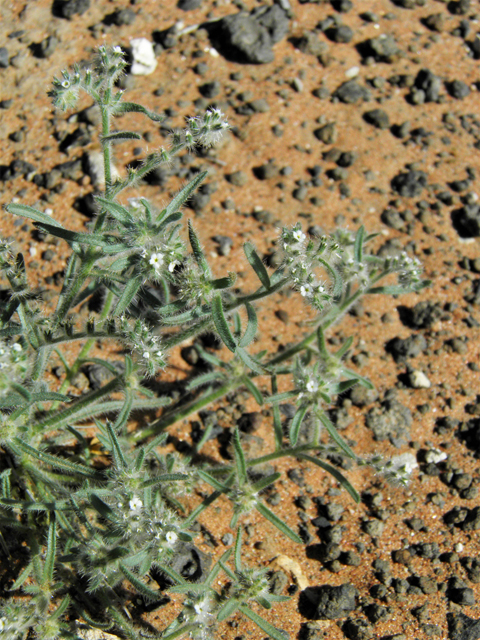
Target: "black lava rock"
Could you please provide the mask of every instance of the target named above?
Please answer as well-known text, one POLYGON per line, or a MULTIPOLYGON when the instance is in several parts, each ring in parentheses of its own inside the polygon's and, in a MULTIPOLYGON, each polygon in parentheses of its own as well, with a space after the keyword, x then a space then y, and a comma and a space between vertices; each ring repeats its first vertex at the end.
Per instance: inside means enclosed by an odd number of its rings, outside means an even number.
POLYGON ((56 48, 59 43, 58 39, 54 35, 46 37, 40 44, 34 46, 34 55, 39 58, 47 58, 51 56, 54 52, 56 48))
POLYGON ((441 79, 428 69, 421 69, 416 76, 412 90, 409 96, 410 101, 415 104, 421 104, 425 102, 437 102, 440 96, 440 92, 442 84, 441 79))
POLYGON ((464 82, 460 80, 453 80, 452 82, 446 83, 446 87, 449 94, 454 98, 459 100, 463 99, 468 96, 471 92, 470 87, 464 82))
POLYGON ((0 47, 0 68, 7 68, 9 63, 9 56, 8 51, 6 47, 0 47))
POLYGON ((66 0, 62 2, 54 2, 54 12, 64 18, 70 19, 75 15, 81 15, 89 9, 90 5, 90 0, 66 0))
POLYGON ((339 43, 350 43, 353 38, 354 34, 353 30, 349 26, 345 25, 339 25, 327 30, 326 33, 327 37, 334 42, 339 43))
POLYGON ((362 100, 367 101, 370 97, 369 91, 364 87, 363 87, 354 80, 349 80, 339 86, 334 93, 334 96, 339 99, 343 103, 350 104, 354 104, 362 100))
POLYGON ((455 614, 453 613, 448 613, 447 617, 449 640, 480 640, 480 619, 473 619, 462 613, 455 614))
POLYGON ((374 439, 378 441, 389 439, 396 447, 409 440, 409 432, 412 421, 412 414, 408 408, 395 400, 386 400, 381 403, 381 408, 375 407, 368 412, 365 418, 365 425, 372 430, 374 435, 374 439))
POLYGON ((215 25, 212 31, 212 38, 218 50, 228 58, 238 62, 260 64, 272 62, 275 57, 271 46, 280 40, 287 34, 289 22, 286 14, 279 6, 275 5, 266 9, 262 7, 258 10, 249 14, 242 12, 224 17, 215 25))
POLYGON ((397 337, 388 342, 386 347, 386 351, 391 354, 397 363, 405 362, 409 358, 415 357, 421 353, 426 349, 427 345, 425 338, 420 334, 416 334, 404 339, 397 337))
POLYGON ((427 184, 427 176, 425 172, 416 170, 411 170, 405 173, 401 173, 394 177, 391 182, 392 189, 401 196, 410 198, 418 196, 423 192, 427 184))
POLYGON ((316 604, 315 619, 327 619, 332 620, 346 617, 350 613, 356 609, 356 601, 359 595, 357 589, 350 584, 346 583, 339 586, 327 585, 323 585, 315 589, 316 604))
POLYGON ((459 209, 452 212, 452 224, 461 237, 476 237, 480 236, 480 205, 476 203, 468 204, 459 209))
POLYGON ((368 123, 380 129, 388 129, 390 125, 389 115, 382 109, 377 108, 366 112, 363 115, 364 120, 368 123))
POLYGON ((136 17, 135 13, 132 9, 128 8, 118 9, 113 13, 106 18, 105 21, 108 24, 113 24, 117 26, 129 25, 133 24, 136 17))
POLYGON ((202 3, 202 0, 179 0, 177 4, 177 7, 181 10, 185 11, 189 11, 194 10, 200 7, 202 3))

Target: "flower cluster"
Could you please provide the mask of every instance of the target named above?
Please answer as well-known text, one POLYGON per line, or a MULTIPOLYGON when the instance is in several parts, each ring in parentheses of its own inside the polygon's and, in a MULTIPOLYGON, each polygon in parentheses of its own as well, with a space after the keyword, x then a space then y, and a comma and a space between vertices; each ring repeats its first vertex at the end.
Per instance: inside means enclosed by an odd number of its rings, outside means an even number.
POLYGON ((26 351, 20 342, 16 342, 9 344, 4 341, 0 340, 0 398, 10 390, 12 382, 19 382, 24 379, 28 369, 28 360, 26 351))
POLYGON ((193 257, 189 256, 184 262, 176 278, 175 284, 176 284, 178 298, 188 304, 188 306, 194 308, 199 305, 205 303, 209 304, 212 300, 215 291, 209 279, 195 261, 193 257))
POLYGON ((303 404, 312 405, 317 405, 329 400, 328 395, 328 388, 330 384, 338 379, 339 372, 335 371, 335 378, 330 371, 327 373, 325 365, 322 361, 318 361, 312 366, 304 366, 297 360, 294 371, 294 375, 295 387, 298 391, 297 399, 303 404))
POLYGON ((125 346, 135 354, 144 371, 148 375, 153 376, 160 370, 166 366, 166 355, 161 345, 159 336, 154 336, 151 327, 139 319, 131 320, 123 315, 120 319, 120 339, 124 342, 125 346))
POLYGON ((307 301, 316 309, 320 310, 332 302, 332 298, 330 288, 326 281, 317 275, 321 265, 317 258, 318 250, 315 245, 301 230, 301 226, 298 222, 293 228, 283 228, 281 234, 280 241, 283 254, 283 263, 290 275, 294 286, 307 301))
POLYGON ((208 148, 218 143, 225 131, 229 129, 229 125, 224 115, 220 109, 214 108, 207 110, 204 115, 188 118, 187 121, 187 126, 184 134, 185 138, 185 142, 188 147, 192 147, 198 144, 208 148))

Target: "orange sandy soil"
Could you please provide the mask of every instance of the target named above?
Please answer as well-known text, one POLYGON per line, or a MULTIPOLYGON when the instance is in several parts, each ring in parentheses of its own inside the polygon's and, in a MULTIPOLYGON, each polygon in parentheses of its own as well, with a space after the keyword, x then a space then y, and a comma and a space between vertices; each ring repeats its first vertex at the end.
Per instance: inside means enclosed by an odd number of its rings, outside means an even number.
MULTIPOLYGON (((351 230, 363 223, 369 232, 381 231, 379 243, 398 237, 403 246, 413 240, 432 285, 419 295, 365 300, 363 315, 346 317, 341 324, 342 335, 354 335, 354 353, 367 352, 370 358, 360 372, 371 379, 381 396, 397 385, 397 399, 412 411, 411 443, 400 450, 385 442, 375 442, 362 417, 367 409, 350 408, 353 420, 343 435, 355 441, 355 452, 367 457, 379 451, 387 456, 435 446, 447 451, 453 466, 473 475, 474 486, 479 484, 479 462, 456 437, 434 434, 435 420, 442 415, 465 421, 471 418, 464 409, 479 393, 479 374, 465 365, 478 362, 480 332, 462 322, 470 313, 480 321, 478 308, 468 306, 464 298, 477 275, 461 267, 461 259, 478 257, 479 240, 462 241, 450 222, 450 207, 426 213, 410 235, 383 225, 379 216, 393 197, 390 180, 412 162, 428 174, 428 185, 442 185, 464 177, 467 165, 480 172, 480 154, 472 137, 457 124, 460 114, 478 114, 479 96, 476 88, 461 102, 446 95, 444 102, 413 106, 404 99, 409 90, 384 84, 383 89, 373 89, 371 102, 356 105, 315 98, 311 91, 323 85, 333 93, 353 66, 359 66, 358 82, 405 73, 413 76, 426 67, 445 80, 460 79, 469 85, 480 80, 478 62, 467 55, 464 40, 449 34, 462 18, 470 18, 474 38, 480 12, 475 1, 467 16, 451 15, 445 2, 429 0, 409 11, 386 0, 354 0, 352 10, 338 16, 355 31, 351 44, 336 44, 319 35, 329 46, 329 58, 324 66, 312 55, 298 51, 288 38, 298 36, 335 12, 329 2, 303 4, 293 1, 289 36, 274 46, 275 62, 261 65, 238 64, 207 52, 203 58, 192 59, 192 52, 210 47, 205 31, 192 32, 160 55, 154 74, 132 78, 128 99, 159 111, 172 106, 178 114, 168 122, 179 127, 185 116, 194 114, 199 85, 217 79, 223 87, 216 99, 237 131, 209 156, 196 161, 210 169, 209 180, 219 185, 200 217, 187 208, 185 217, 192 217, 218 277, 228 270, 245 271, 241 287, 255 286, 244 260, 242 242, 249 238, 263 255, 271 250, 277 226, 300 222, 333 231, 340 213, 351 230), (410 389, 398 383, 398 376, 406 370, 385 352, 385 344, 396 336, 407 337, 413 332, 400 322, 397 305, 412 307, 421 300, 459 305, 423 332, 430 348, 410 363, 429 377, 431 389, 410 389), (321 159, 331 146, 358 154, 346 180, 352 195, 343 198, 337 184, 322 174, 323 187, 310 187, 308 197, 301 203, 291 196, 297 179, 310 180, 307 168, 319 163, 324 170, 336 166, 321 159), (428 146, 406 144, 386 130, 375 129, 362 119, 362 112, 379 106, 389 113, 391 125, 410 120, 412 129, 422 126, 434 133, 428 146), (402 53, 393 63, 363 64, 354 45, 384 33, 393 34, 402 53), (252 99, 266 98, 270 111, 247 116, 237 115, 231 106, 240 92, 251 92, 252 99), (292 166, 293 174, 260 181, 251 171, 272 158, 278 167, 292 166), (334 145, 325 145, 312 135, 320 116, 336 124, 338 137, 334 145), (440 349, 446 339, 468 335, 468 353, 460 354, 440 349), (441 33, 429 32, 420 19, 437 12, 446 19, 441 33), (233 238, 232 254, 222 258, 212 237, 218 233, 233 238), (224 176, 240 170, 248 175, 246 186, 232 186, 224 176), (270 211, 276 224, 261 224, 250 214, 261 209, 270 211), (457 130, 448 133, 441 121, 443 114, 452 112, 457 130), (369 9, 379 15, 378 23, 367 23, 358 15, 369 9), (206 75, 200 78, 192 69, 199 60, 208 64, 206 75), (290 84, 300 76, 304 88, 298 93, 290 84), (285 134, 276 138, 271 128, 280 124, 285 134), (226 197, 235 201, 232 209, 221 208, 226 197), (323 199, 321 206, 310 204, 311 195, 323 199), (417 407, 428 403, 430 409, 422 416, 417 407), (241 80, 231 81, 230 74, 241 71, 241 80), (371 182, 363 177, 366 170, 374 173, 371 182), (440 141, 447 134, 452 139, 449 146, 440 141), (380 320, 388 312, 390 323, 380 320), (163 87, 162 97, 153 93, 163 87)), ((279 483, 281 502, 273 509, 295 529, 300 522, 293 500, 300 495, 322 496, 346 508, 338 524, 345 528, 341 550, 354 550, 357 542, 365 542, 360 565, 331 572, 255 515, 248 519, 247 558, 253 564, 269 564, 282 554, 296 561, 308 585, 352 583, 360 592, 361 602, 376 601, 368 592, 377 581, 371 563, 377 558, 389 560, 393 577, 432 576, 439 586, 454 575, 466 580, 475 593, 476 604, 467 608, 448 601, 444 594, 396 596, 390 587, 383 603, 392 608, 388 619, 373 625, 373 638, 385 638, 399 633, 409 640, 429 637, 411 610, 426 603, 435 638, 448 638, 446 613, 461 611, 472 618, 480 618, 480 585, 468 581, 461 563, 432 562, 415 556, 408 565, 392 563, 391 552, 418 542, 438 542, 441 553, 462 549, 458 556, 479 556, 479 533, 447 528, 441 517, 457 504, 473 508, 479 500, 462 500, 456 490, 417 470, 408 489, 394 488, 364 469, 345 472, 357 489, 383 493, 380 516, 386 526, 382 535, 374 540, 361 530, 362 519, 370 513, 365 503, 356 505, 344 491, 335 496, 336 482, 318 469, 300 462, 284 461, 275 466, 285 473, 293 464, 305 470, 305 485, 301 488, 286 478, 279 483), (411 532, 404 520, 415 515, 423 519, 426 530, 411 532), (426 496, 440 491, 446 503, 437 507, 426 496)), ((84 152, 78 147, 61 154, 53 134, 52 117, 58 129, 72 131, 78 126, 70 114, 54 114, 46 94, 52 77, 76 61, 90 58, 94 48, 103 42, 128 47, 130 37, 152 37, 152 31, 165 29, 182 19, 186 27, 238 11, 228 0, 205 1, 199 9, 182 13, 172 1, 141 0, 132 7, 137 14, 134 25, 88 30, 115 9, 129 6, 127 2, 93 2, 88 12, 69 21, 51 16, 51 1, 11 2, 1 1, 0 46, 7 46, 11 57, 17 55, 16 64, 0 71, 0 100, 14 100, 11 108, 0 112, 1 163, 7 165, 17 157, 32 163, 41 173, 84 152), (54 34, 61 41, 49 59, 36 59, 28 46, 54 34), (8 136, 23 128, 25 135, 16 143, 8 136), (11 39, 8 35, 20 29, 24 33, 11 39)), ((66 181, 62 193, 37 188, 30 177, 0 183, 0 203, 17 202, 51 208, 56 219, 81 231, 87 219, 71 207, 75 198, 92 191, 89 177, 66 181)), ((2 233, 25 253, 31 286, 47 289, 44 278, 64 268, 68 254, 65 243, 40 242, 16 225, 5 212, 1 220, 2 233), (50 263, 41 259, 42 253, 51 247, 55 255, 50 263)), ((275 299, 259 311, 261 345, 277 347, 301 337, 307 317, 297 296, 275 299), (280 309, 289 311, 284 323, 273 312, 280 309)), ((115 147, 115 160, 120 172, 133 157, 135 145, 147 152, 164 143, 157 126, 134 114, 118 121, 118 127, 151 134, 150 141, 115 147)), ((295 639, 307 620, 298 612, 298 590, 287 604, 277 606, 264 616, 295 639)), ((230 511, 222 501, 202 521, 219 544, 212 549, 197 538, 198 546, 216 558, 226 549, 219 539, 229 530, 230 511)), ((266 635, 240 616, 219 627, 217 638, 261 640, 266 635)), ((164 190, 146 185, 128 195, 144 195, 160 206, 180 185, 174 177, 164 190)), ((143 620, 159 630, 174 613, 175 603, 143 616, 143 620)), ((345 637, 337 621, 317 621, 318 636, 336 640, 345 637)), ((163 379, 170 380, 188 375, 190 367, 175 353, 163 379)), ((434 203, 434 187, 415 199, 400 198, 400 209, 413 208, 420 198, 434 203)), ((271 421, 267 415, 257 434, 271 444, 271 421)), ((189 441, 190 421, 174 427, 176 437, 189 441)), ((219 457, 214 441, 205 446, 204 454, 219 457)), ((318 514, 313 503, 306 513, 312 519, 318 514)), ((87 150, 99 149, 95 135, 87 150)), ((104 356, 108 346, 102 343, 96 350, 104 356)), ((248 400, 246 410, 256 410, 255 402, 248 400)), ((256 6, 254 0, 245 0, 248 10, 256 6)), ((299 578, 286 571, 292 585, 299 578)), ((361 618, 360 606, 352 616, 361 618)), ((312 525, 315 544, 320 541, 312 525)))

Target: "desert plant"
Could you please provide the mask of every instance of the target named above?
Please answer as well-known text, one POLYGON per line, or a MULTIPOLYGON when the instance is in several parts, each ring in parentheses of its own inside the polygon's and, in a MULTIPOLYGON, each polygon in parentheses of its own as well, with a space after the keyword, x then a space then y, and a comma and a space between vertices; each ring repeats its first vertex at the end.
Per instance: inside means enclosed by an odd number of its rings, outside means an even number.
MULTIPOLYGON (((384 259, 368 251, 374 237, 361 228, 355 233, 341 231, 317 239, 304 233, 299 224, 281 230, 277 242, 281 255, 280 266, 270 273, 251 242, 244 245, 245 257, 260 282, 255 290, 244 294, 234 288, 236 274, 214 277, 193 225, 188 222, 189 251, 182 233, 181 208, 207 175, 200 171, 160 212, 144 197, 121 202, 123 192, 184 149, 214 144, 228 127, 223 114, 215 108, 188 120, 184 131, 173 133, 171 147, 153 153, 122 179, 112 180, 112 144, 141 137, 133 131, 111 131, 112 118, 136 111, 157 122, 160 116, 137 103, 127 102, 115 84, 127 65, 122 48, 101 46, 92 69, 76 67, 55 80, 50 94, 57 109, 73 108, 81 91, 86 92, 100 109, 105 181, 104 192, 95 198, 99 212, 89 232, 70 231, 45 212, 23 204, 8 204, 7 212, 33 220, 38 229, 66 242, 71 250, 55 309, 47 317, 29 286, 22 254, 14 255, 6 241, 0 244, 0 267, 9 284, 9 296, 0 312, 0 438, 3 462, 0 508, 1 525, 26 541, 30 557, 11 589, 29 594, 28 606, 13 600, 0 606, 0 637, 23 638, 30 628, 42 640, 78 637, 71 612, 88 624, 136 639, 135 624, 124 615, 121 583, 127 581, 148 602, 162 602, 164 588, 184 598, 183 610, 175 621, 159 632, 164 639, 211 637, 215 624, 240 611, 274 639, 283 640, 285 636, 251 608, 252 602, 266 609, 286 598, 271 593, 266 570, 242 564, 241 518, 254 509, 293 541, 302 543, 301 537, 266 506, 260 493, 279 479, 281 473, 261 474, 261 465, 287 456, 312 463, 333 475, 357 502, 359 494, 338 469, 324 459, 332 451, 382 471, 381 459, 361 460, 338 433, 325 411, 334 398, 357 383, 371 389, 371 382, 347 368, 344 359, 354 340, 349 338, 334 354, 328 350, 324 335, 363 295, 420 291, 425 285, 419 263, 405 253, 384 259), (164 453, 168 427, 243 386, 260 405, 273 405, 273 448, 260 458, 246 457, 238 427, 232 433, 233 463, 206 466, 178 453, 164 453), (231 527, 237 530, 232 567, 228 562, 233 549, 228 549, 202 582, 191 582, 174 569, 172 561, 183 545, 192 544, 194 522, 221 496, 227 496, 232 506, 231 527), (276 354, 251 349, 257 332, 256 302, 291 287, 316 314, 309 332, 296 345, 276 354), (186 395, 174 404, 168 396, 157 397, 145 382, 168 366, 169 351, 208 331, 214 331, 226 347, 223 359, 198 345, 199 356, 210 369, 189 381, 186 395), (80 368, 92 363, 103 367, 110 377, 103 386, 74 398, 67 393, 80 368), (101 311, 79 326, 72 311, 100 290, 106 291, 101 311), (89 355, 98 338, 124 347, 123 365, 89 355), (86 421, 96 424, 96 437, 107 462, 103 469, 95 465, 90 443, 79 430, 86 421), (127 429, 132 412, 162 409, 159 419, 132 432, 127 429), (64 376, 58 389, 49 389, 44 374, 54 355, 64 365, 64 376), (210 494, 188 513, 182 498, 200 485, 210 487, 210 494), (287 400, 297 405, 287 431, 280 419, 279 405, 287 400), (262 375, 271 381, 271 395, 263 394, 255 380, 262 375), (65 345, 78 345, 76 359, 68 362, 63 350, 65 345), (397 284, 379 284, 393 273, 398 275, 397 284), (153 575, 162 576, 162 589, 154 586, 153 575), (291 387, 279 394, 279 378, 291 387), (228 585, 216 588, 220 572, 228 585), (75 440, 74 454, 64 443, 75 440)), ((413 463, 407 458, 385 467, 388 476, 406 483, 413 463)), ((197 454, 211 435, 208 427, 193 451, 197 454)))

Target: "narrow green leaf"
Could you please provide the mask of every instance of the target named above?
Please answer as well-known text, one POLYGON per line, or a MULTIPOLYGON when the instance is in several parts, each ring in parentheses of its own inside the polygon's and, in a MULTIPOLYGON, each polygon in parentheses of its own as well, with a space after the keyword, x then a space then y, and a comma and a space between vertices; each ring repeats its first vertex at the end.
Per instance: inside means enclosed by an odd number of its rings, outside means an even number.
POLYGON ((54 570, 56 550, 56 527, 55 512, 52 512, 50 517, 49 532, 48 531, 47 547, 43 571, 43 587, 48 589, 52 586, 54 570))
POLYGON ((265 403, 277 405, 283 402, 297 397, 299 392, 295 390, 275 394, 264 399, 265 403))
POLYGON ((222 300, 220 294, 216 294, 213 299, 211 307, 213 320, 217 331, 221 339, 230 351, 235 353, 237 346, 235 339, 230 330, 224 313, 222 300))
POLYGON ((354 386, 358 383, 358 379, 351 378, 351 379, 340 381, 342 382, 334 383, 329 387, 329 392, 335 395, 339 395, 345 392, 354 386))
POLYGON ((336 299, 340 297, 342 293, 343 283, 342 278, 340 274, 337 269, 333 268, 329 263, 322 258, 317 256, 317 260, 322 264, 325 269, 329 274, 333 282, 333 288, 332 293, 334 298, 336 299))
POLYGON ((335 356, 340 359, 343 357, 353 344, 353 338, 354 337, 350 336, 339 349, 335 352, 335 356))
POLYGON ((188 475, 180 473, 169 473, 165 474, 161 474, 143 482, 141 485, 142 488, 145 488, 153 486, 166 482, 180 481, 188 479, 188 475))
POLYGON ((244 485, 247 480, 247 469, 245 456, 241 445, 240 438, 240 433, 238 427, 236 427, 233 434, 233 443, 237 474, 238 483, 240 486, 244 485))
POLYGON ((308 409, 308 405, 301 405, 296 412, 294 416, 290 425, 289 434, 289 438, 292 446, 295 446, 297 442, 301 426, 306 413, 308 409))
POLYGON ((114 317, 122 315, 126 310, 132 302, 134 298, 137 294, 139 290, 142 285, 142 279, 138 277, 129 280, 125 286, 114 310, 112 314, 114 317))
POLYGON ((270 636, 274 640, 288 640, 284 633, 280 631, 251 609, 246 604, 242 604, 238 607, 242 613, 256 624, 259 628, 270 636))
POLYGON ((128 580, 142 596, 154 602, 160 599, 161 595, 161 591, 155 591, 149 587, 123 564, 121 562, 120 567, 122 572, 128 580))
MULTIPOLYGON (((61 602, 57 608, 53 613, 49 615, 49 623, 53 620, 57 620, 65 613, 69 606, 71 601, 70 596, 66 595, 61 602)), ((72 636, 72 640, 75 640, 75 636, 72 636)), ((65 637, 68 638, 68 636, 65 637)))
POLYGON ((97 473, 95 470, 59 457, 37 450, 18 438, 14 438, 14 447, 18 448, 25 453, 42 462, 48 463, 53 467, 70 473, 79 474, 88 477, 96 477, 97 473))
POLYGON ((195 348, 202 359, 214 366, 220 367, 224 368, 227 364, 221 360, 213 354, 208 352, 204 348, 197 344, 196 343, 195 348))
MULTIPOLYGON (((275 449, 278 450, 282 448, 283 440, 283 431, 281 422, 280 409, 278 403, 273 403, 273 421, 275 440, 275 449)), ((278 390, 277 377, 274 373, 271 377, 271 381, 272 397, 278 396, 278 390)))
POLYGON ((276 472, 261 479, 253 484, 253 488, 255 492, 259 492, 268 486, 276 482, 281 476, 281 472, 276 472))
POLYGON ((243 376, 242 381, 247 389, 252 395, 256 401, 259 406, 263 405, 263 396, 261 392, 252 380, 247 376, 243 376))
POLYGON ((176 211, 162 219, 161 223, 155 227, 156 233, 160 233, 169 225, 183 218, 182 212, 176 211))
POLYGON ((242 569, 241 553, 242 547, 242 530, 240 526, 237 529, 234 550, 234 564, 236 572, 240 572, 242 569))
POLYGON ((375 387, 371 381, 357 373, 347 368, 343 367, 343 371, 345 375, 349 375, 356 379, 359 384, 364 387, 368 389, 375 389, 375 387))
POLYGON ((323 469, 332 475, 351 496, 356 503, 360 503, 360 496, 356 490, 337 468, 319 459, 314 457, 307 454, 300 453, 295 455, 297 457, 309 461, 323 469))
POLYGON ((354 247, 354 257, 357 264, 361 263, 363 258, 363 247, 365 235, 365 228, 362 224, 357 231, 355 238, 354 247))
POLYGON ((111 507, 102 500, 97 494, 97 493, 91 493, 89 497, 90 503, 95 510, 103 517, 111 520, 115 518, 115 514, 111 507))
POLYGON ((217 620, 220 622, 226 619, 235 613, 238 608, 240 603, 236 600, 232 599, 226 602, 220 609, 217 615, 217 620))
POLYGON ((20 588, 27 579, 31 573, 33 568, 33 562, 29 562, 26 567, 22 570, 20 574, 12 586, 8 588, 8 591, 14 591, 20 588))
POLYGON ((317 343, 320 354, 325 361, 329 358, 329 353, 327 348, 324 334, 323 330, 321 326, 320 325, 317 329, 317 343))
POLYGON ((121 205, 117 203, 102 197, 98 196, 95 199, 102 207, 105 210, 113 217, 125 227, 131 227, 134 223, 134 219, 131 214, 126 208, 121 205))
POLYGON ((201 469, 198 469, 197 472, 200 478, 215 489, 221 492, 226 492, 228 489, 228 487, 220 482, 215 478, 205 471, 201 469))
POLYGON ((249 302, 245 302, 245 306, 247 311, 247 319, 248 321, 244 336, 240 339, 239 344, 240 347, 245 347, 249 345, 254 339, 257 331, 258 325, 258 319, 254 308, 249 302))
POLYGON ((135 132, 129 131, 117 131, 119 132, 114 132, 110 134, 100 137, 101 144, 107 144, 113 142, 118 142, 132 140, 132 139, 137 140, 142 140, 143 136, 135 132))
POLYGON ((153 121, 158 122, 162 122, 165 118, 165 116, 156 113, 150 110, 139 104, 132 102, 121 102, 114 106, 114 115, 118 116, 122 115, 126 113, 133 112, 141 113, 145 115, 153 121))
POLYGON ((255 272, 261 283, 268 291, 271 287, 271 283, 270 278, 266 269, 261 259, 258 255, 254 247, 249 241, 244 244, 244 252, 249 263, 252 267, 255 272))
POLYGON ((303 544, 302 539, 282 520, 262 503, 263 502, 258 501, 255 506, 256 510, 268 520, 283 533, 288 537, 299 544, 303 544))
POLYGON ((230 273, 228 276, 212 280, 209 282, 214 290, 221 290, 232 287, 236 281, 236 274, 230 273))
POLYGON ((10 477, 12 469, 7 467, 0 475, 2 486, 2 497, 9 499, 11 495, 11 488, 10 477))
POLYGON ((189 240, 191 245, 194 258, 206 277, 210 277, 210 269, 207 262, 199 241, 198 237, 195 232, 193 228, 192 224, 190 220, 188 220, 188 228, 189 240))
POLYGON ((110 422, 107 420, 106 424, 106 428, 109 438, 111 446, 112 454, 114 459, 115 465, 119 469, 127 469, 128 467, 127 463, 124 456, 119 442, 116 434, 110 422))
POLYGON ((128 388, 124 391, 125 395, 125 400, 121 410, 120 411, 114 424, 113 429, 118 432, 122 430, 126 425, 130 416, 132 409, 134 398, 134 393, 132 389, 128 388))
POLYGON ((192 390, 200 386, 202 386, 225 379, 225 375, 218 371, 214 371, 204 374, 200 375, 193 379, 186 387, 188 391, 192 390))
POLYGON ((343 452, 351 459, 356 460, 357 458, 356 454, 353 451, 338 433, 338 431, 325 413, 321 412, 318 416, 322 423, 325 427, 330 436, 343 452))
POLYGON ((205 171, 200 173, 194 178, 184 187, 180 190, 178 194, 173 198, 167 206, 165 211, 167 216, 181 209, 181 208, 188 199, 193 192, 199 187, 208 174, 209 172, 205 171))
POLYGON ((6 205, 5 209, 10 213, 27 218, 34 220, 36 222, 40 222, 48 224, 50 226, 54 226, 62 229, 62 225, 50 216, 30 206, 21 204, 12 203, 7 205, 6 205))
POLYGON ((248 367, 255 373, 259 375, 269 373, 268 369, 263 365, 255 358, 248 353, 245 349, 239 346, 235 352, 237 356, 241 359, 244 364, 248 367))
POLYGON ((187 623, 166 634, 162 634, 162 640, 176 640, 185 636, 192 631, 197 630, 198 626, 197 623, 187 623))
POLYGON ((255 601, 259 604, 265 609, 270 610, 272 607, 272 605, 267 598, 261 596, 257 596, 255 599, 255 601))

